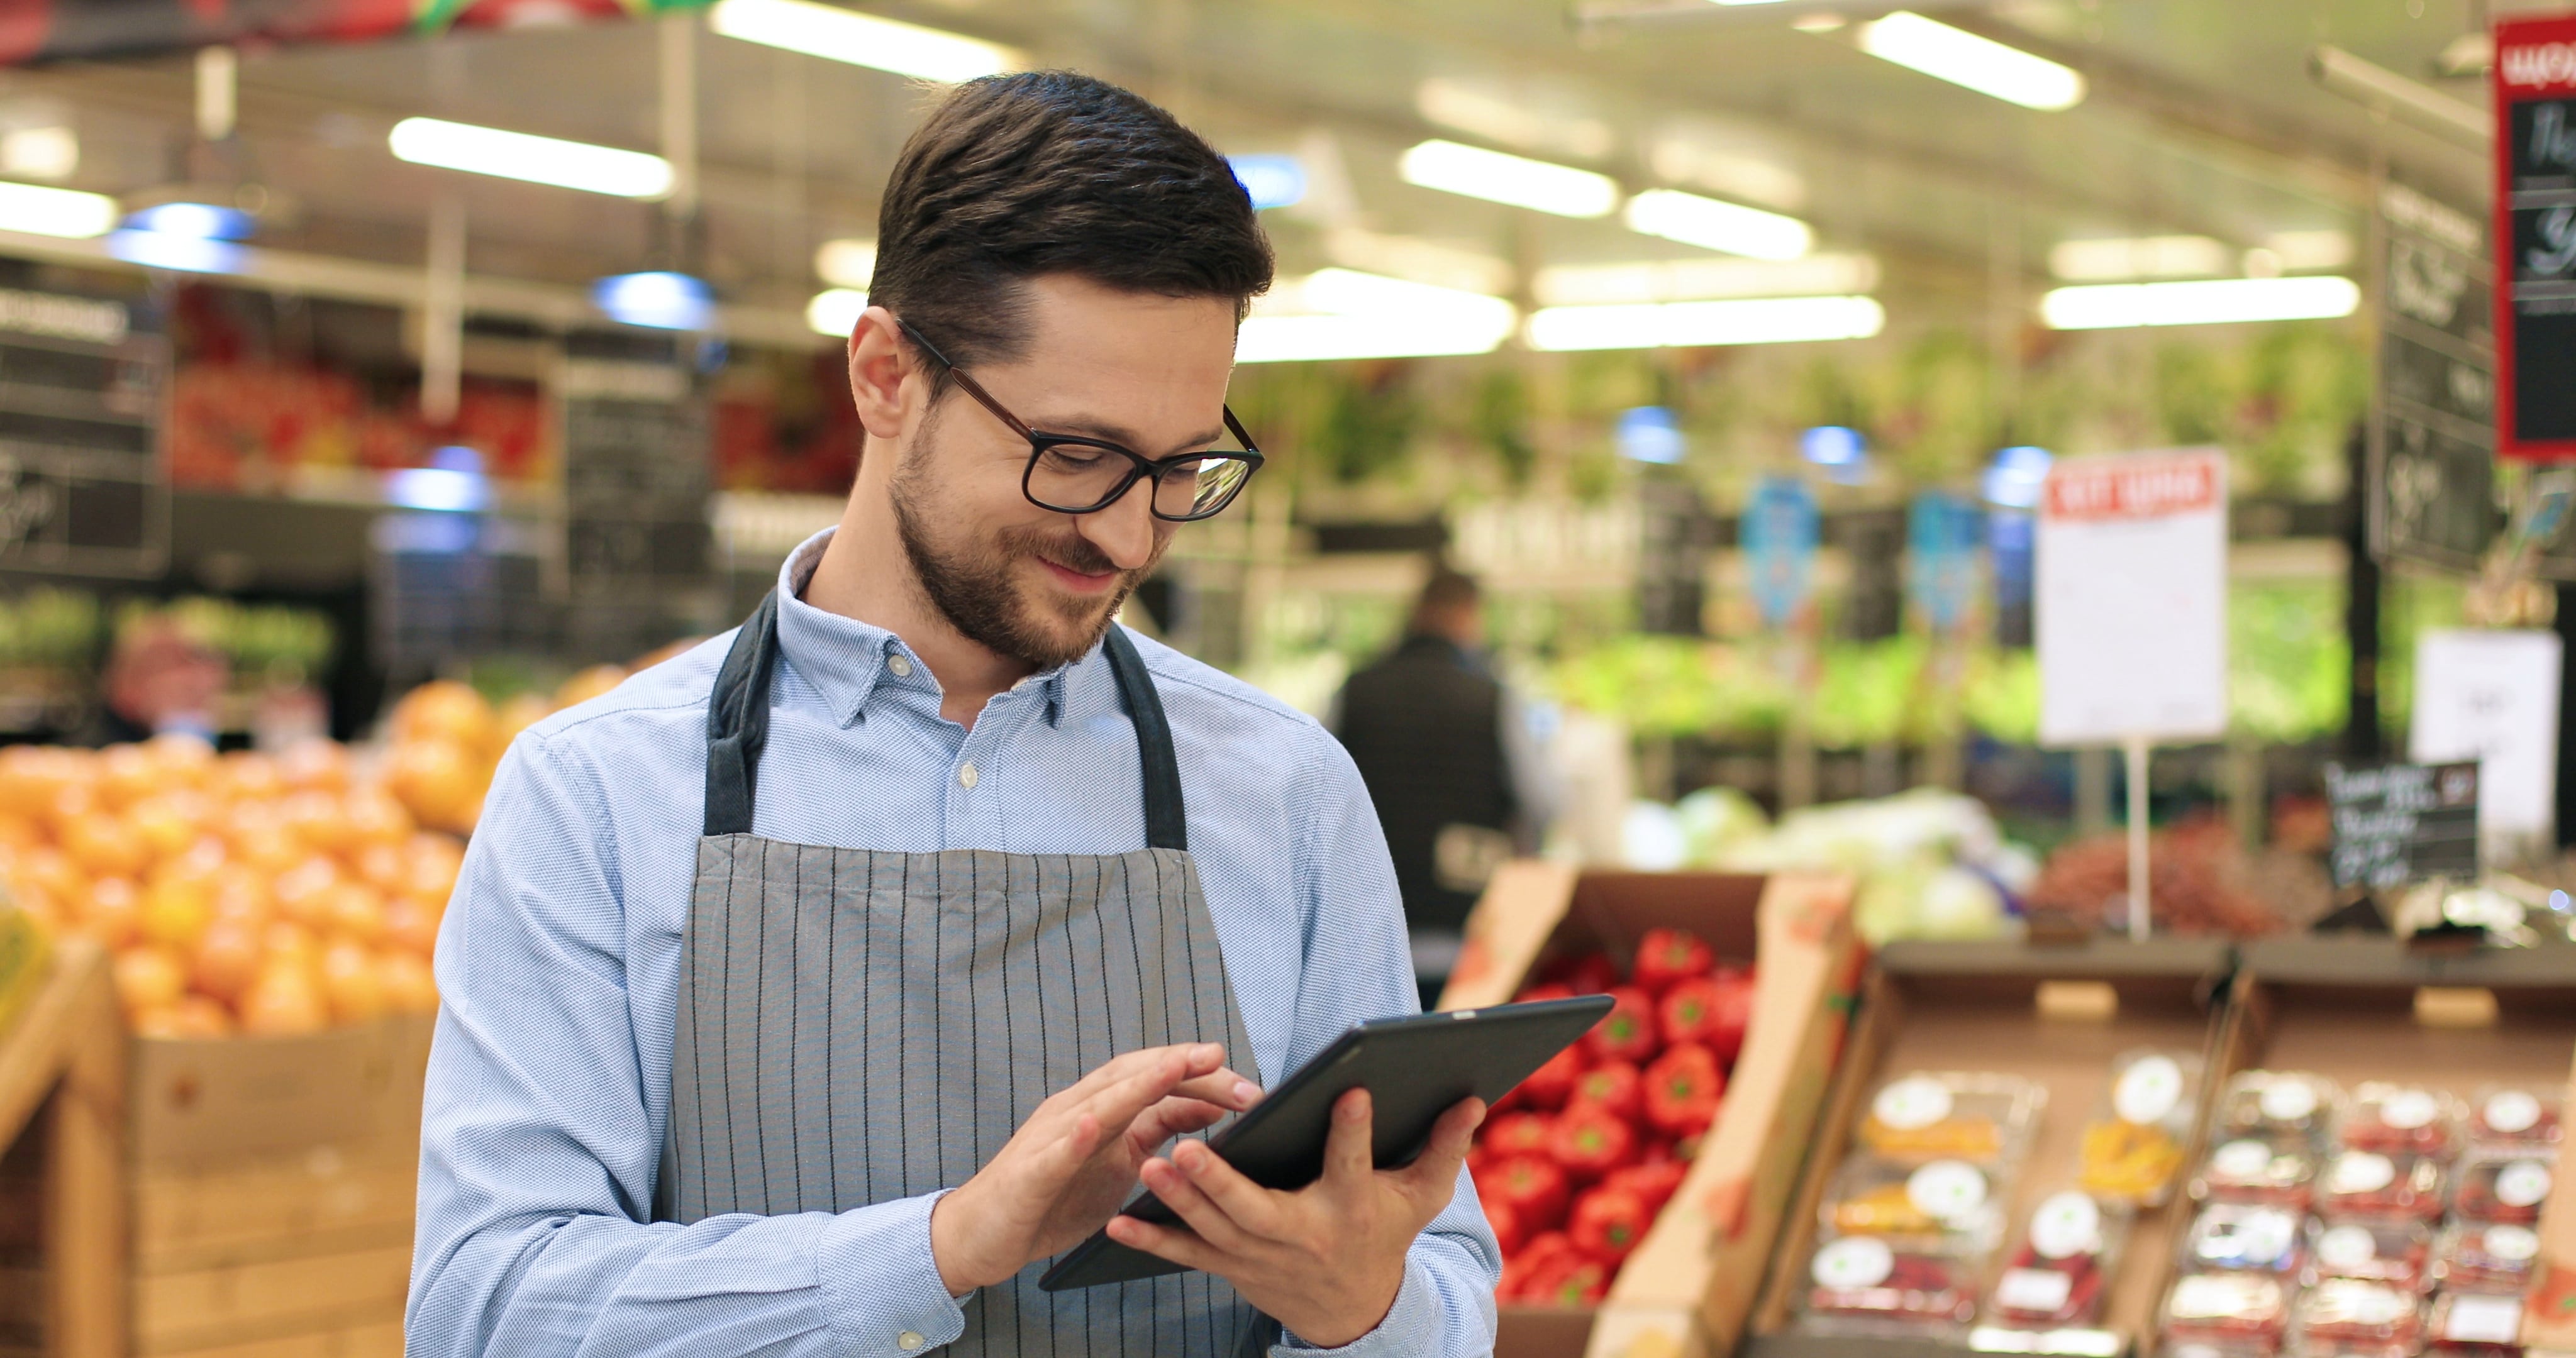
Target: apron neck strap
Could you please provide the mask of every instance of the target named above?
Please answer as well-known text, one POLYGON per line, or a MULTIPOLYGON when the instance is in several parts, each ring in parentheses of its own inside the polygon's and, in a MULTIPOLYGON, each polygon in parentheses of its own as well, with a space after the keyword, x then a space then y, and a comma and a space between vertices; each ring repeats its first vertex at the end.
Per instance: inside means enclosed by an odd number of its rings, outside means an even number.
MULTIPOLYGON (((742 626, 716 678, 708 708, 708 750, 703 834, 714 836, 751 833, 756 778, 769 727, 769 698, 778 655, 778 598, 773 589, 742 626)), ((1104 650, 1136 731, 1142 772, 1148 847, 1187 850, 1186 813, 1171 731, 1150 673, 1123 627, 1113 625, 1104 636, 1104 650)))

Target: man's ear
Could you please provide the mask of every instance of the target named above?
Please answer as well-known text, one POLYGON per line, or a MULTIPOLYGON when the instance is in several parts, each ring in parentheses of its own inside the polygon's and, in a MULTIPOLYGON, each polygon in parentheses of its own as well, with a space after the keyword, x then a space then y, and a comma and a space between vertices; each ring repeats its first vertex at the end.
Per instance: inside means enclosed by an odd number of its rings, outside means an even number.
POLYGON ((907 380, 920 373, 920 366, 904 340, 893 314, 882 306, 868 307, 855 324, 848 348, 848 374, 857 415, 870 437, 891 442, 900 435, 906 418, 908 397, 907 380))

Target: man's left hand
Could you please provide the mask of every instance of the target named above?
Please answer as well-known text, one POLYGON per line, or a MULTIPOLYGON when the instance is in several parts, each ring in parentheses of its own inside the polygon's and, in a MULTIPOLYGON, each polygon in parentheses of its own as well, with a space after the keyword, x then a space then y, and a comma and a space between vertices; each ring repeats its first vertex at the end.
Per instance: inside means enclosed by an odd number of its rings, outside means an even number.
POLYGON ((1371 1101, 1365 1090, 1353 1089, 1336 1102, 1321 1179, 1299 1191, 1276 1191, 1252 1183, 1196 1140, 1183 1140, 1167 1157, 1147 1161, 1140 1175, 1148 1188, 1178 1214, 1188 1229, 1152 1224, 1125 1215, 1111 1219, 1107 1233, 1120 1243, 1225 1279, 1250 1303, 1311 1346, 1337 1348, 1373 1331, 1389 1313, 1400 1288, 1411 1243, 1449 1203, 1472 1136, 1487 1111, 1481 1100, 1465 1099, 1442 1114, 1423 1153, 1405 1168, 1381 1171, 1373 1165, 1371 1101))

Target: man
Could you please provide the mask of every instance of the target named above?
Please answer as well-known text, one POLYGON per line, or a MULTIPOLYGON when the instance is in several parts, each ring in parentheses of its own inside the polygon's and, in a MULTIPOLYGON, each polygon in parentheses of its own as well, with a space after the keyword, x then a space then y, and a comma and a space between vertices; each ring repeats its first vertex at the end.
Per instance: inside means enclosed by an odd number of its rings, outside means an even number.
POLYGON ((1455 962, 1465 921, 1492 871, 1515 852, 1533 851, 1551 816, 1553 797, 1525 711, 1484 662, 1481 592, 1474 578, 1438 565, 1418 597, 1402 640, 1386 657, 1352 675, 1336 702, 1331 723, 1363 777, 1392 853, 1424 1003, 1428 1004, 1455 962))
POLYGON ((407 1352, 424 1355, 1049 1353, 1470 1355, 1489 1348, 1498 1252, 1459 1166, 1481 1105, 1453 1107, 1412 1168, 1372 1169, 1365 1093, 1337 1105, 1326 1176, 1300 1193, 1258 1189, 1186 1136, 1245 1106, 1355 1021, 1411 1009, 1392 871, 1357 774, 1321 729, 1250 688, 1111 624, 1183 522, 1221 511, 1259 460, 1223 402, 1237 323, 1272 275, 1268 245, 1224 159, 1162 111, 1113 86, 1057 71, 980 80, 959 88, 907 143, 884 194, 873 300, 849 340, 849 375, 868 444, 841 524, 797 549, 751 622, 524 733, 497 775, 440 940, 441 1017, 429 1077, 407 1352), (1114 1239, 1200 1271, 1060 1295, 1034 1286, 1045 1262, 1107 1223, 1114 1239), (1186 1231, 1112 1216, 1141 1183, 1180 1211, 1186 1231))

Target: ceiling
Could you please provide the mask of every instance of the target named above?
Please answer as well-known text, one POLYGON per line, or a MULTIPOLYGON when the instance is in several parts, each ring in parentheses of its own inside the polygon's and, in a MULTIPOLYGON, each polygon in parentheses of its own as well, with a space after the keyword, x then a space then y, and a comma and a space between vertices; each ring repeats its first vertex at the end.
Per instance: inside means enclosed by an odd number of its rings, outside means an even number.
MULTIPOLYGON (((1305 203, 1268 214, 1287 269, 1353 261, 1352 240, 1403 237, 1501 261, 1514 291, 1541 265, 1710 256, 1603 221, 1568 220, 1412 187, 1395 177, 1398 153, 1435 134, 1591 167, 1638 189, 1668 184, 1791 211, 1815 225, 1820 250, 1874 253, 1896 318, 1951 323, 2025 301, 2047 278, 2048 248, 2065 238, 2191 234, 2247 250, 2284 231, 2361 230, 2373 162, 2467 208, 2481 204, 2484 153, 2373 115, 2308 78, 2308 54, 2328 43, 2471 103, 2484 103, 2483 78, 2438 75, 2443 50, 2487 17, 2476 0, 1919 0, 1925 12, 2078 68, 2090 97, 2068 112, 2027 111, 1862 54, 1845 28, 1813 33, 1814 0, 1578 25, 1564 0, 909 0, 866 9, 1013 44, 1039 63, 1072 66, 1125 82, 1166 103, 1229 152, 1296 151, 1315 182, 1305 203)), ((402 265, 421 260, 432 203, 451 195, 465 203, 473 273, 567 283, 650 263, 659 210, 645 204, 402 165, 384 149, 390 124, 415 113, 650 150, 658 146, 658 39, 650 24, 615 25, 245 54, 240 71, 244 169, 296 205, 263 244, 402 265)), ((731 301, 795 308, 816 288, 811 251, 824 238, 871 234, 877 189, 927 92, 897 77, 721 38, 696 28, 707 271, 731 301)), ((192 66, 180 59, 0 73, 0 119, 47 99, 70 109, 83 146, 76 186, 121 193, 171 179, 186 144, 192 66)))

